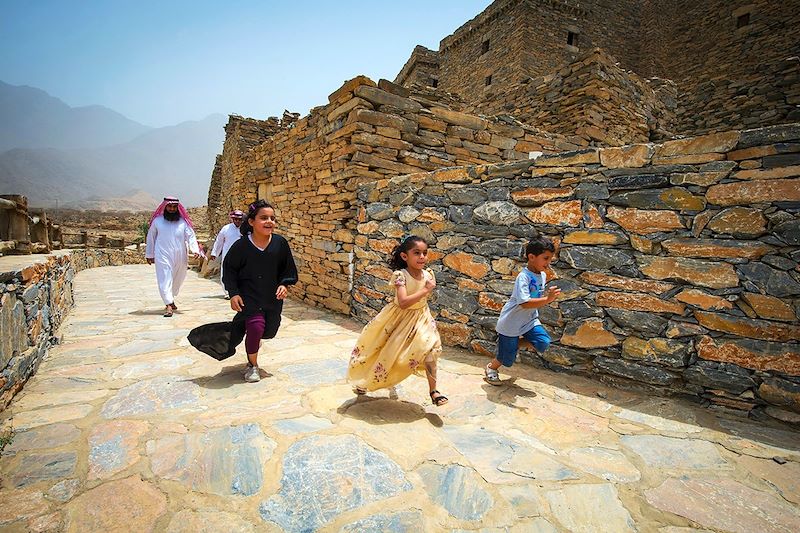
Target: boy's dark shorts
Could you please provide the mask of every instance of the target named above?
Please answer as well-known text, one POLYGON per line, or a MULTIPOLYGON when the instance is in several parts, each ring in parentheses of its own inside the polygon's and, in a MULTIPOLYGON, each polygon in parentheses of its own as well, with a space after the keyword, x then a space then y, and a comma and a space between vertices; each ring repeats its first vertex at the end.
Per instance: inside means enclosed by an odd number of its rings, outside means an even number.
MULTIPOLYGON (((519 345, 519 337, 509 337, 498 333, 497 350, 497 359, 501 362, 503 366, 511 367, 515 361, 519 345)), ((543 326, 538 325, 522 335, 522 337, 529 341, 533 345, 537 352, 542 353, 547 350, 551 342, 549 335, 543 326)))

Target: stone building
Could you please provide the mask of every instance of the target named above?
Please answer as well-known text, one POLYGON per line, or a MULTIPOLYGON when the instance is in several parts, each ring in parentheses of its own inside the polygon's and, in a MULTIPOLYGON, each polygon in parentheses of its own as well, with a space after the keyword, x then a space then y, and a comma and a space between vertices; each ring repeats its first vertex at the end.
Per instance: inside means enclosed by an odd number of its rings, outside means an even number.
POLYGON ((757 411, 791 422, 800 417, 800 270, 800 126, 796 124, 800 94, 794 0, 777 5, 709 0, 703 9, 681 0, 662 2, 636 1, 498 0, 440 44, 438 53, 418 46, 394 83, 360 76, 348 81, 305 117, 287 113, 280 119, 229 118, 223 150, 213 169, 208 206, 212 233, 227 221, 227 212, 263 197, 278 211, 279 231, 289 239, 301 274, 291 297, 365 320, 386 302, 387 256, 404 234, 423 235, 431 245, 429 260, 438 277, 438 301, 432 306, 444 341, 491 355, 495 345, 494 323, 520 264, 521 246, 533 234, 551 235, 559 249, 550 279, 557 279, 564 297, 540 312, 554 337, 548 357, 526 356, 530 362, 554 369, 590 375, 611 383, 701 398, 721 408, 757 411), (725 131, 682 139, 675 138, 714 130, 725 131))
POLYGON ((0 196, 0 255, 21 255, 35 253, 46 253, 60 247, 62 238, 60 227, 49 220, 44 209, 37 208, 29 209, 27 197, 20 195, 7 194, 0 196))
MULTIPOLYGON (((496 112, 508 103, 514 109, 517 95, 533 79, 532 87, 546 85, 562 68, 576 61, 586 51, 599 47, 633 78, 647 78, 656 92, 666 78, 676 85, 674 133, 687 135, 792 122, 800 120, 800 1, 772 2, 765 0, 709 0, 702 2, 686 0, 498 0, 441 41, 438 53, 418 46, 395 81, 406 86, 414 82, 429 83, 459 95, 476 108, 496 112)), ((516 112, 529 113, 533 109, 529 104, 516 112)))
MULTIPOLYGON (((280 231, 289 238, 300 272, 300 279, 292 294, 310 303, 346 313, 350 312, 350 292, 357 252, 353 245, 356 226, 366 213, 358 214, 356 189, 359 183, 397 175, 457 166, 528 159, 530 153, 551 153, 579 147, 559 135, 546 133, 508 119, 482 118, 455 111, 459 103, 436 91, 411 92, 383 79, 378 86, 370 79, 359 75, 331 94, 327 105, 314 108, 309 115, 298 120, 296 115, 285 114, 283 119, 258 120, 232 116, 226 127, 226 142, 214 168, 209 193, 209 218, 214 234, 227 220, 227 213, 233 208, 242 208, 256 199, 265 199, 274 205, 279 216, 280 231)), ((401 237, 398 233, 387 227, 387 237, 401 237)), ((403 202, 399 195, 394 201, 403 202)))

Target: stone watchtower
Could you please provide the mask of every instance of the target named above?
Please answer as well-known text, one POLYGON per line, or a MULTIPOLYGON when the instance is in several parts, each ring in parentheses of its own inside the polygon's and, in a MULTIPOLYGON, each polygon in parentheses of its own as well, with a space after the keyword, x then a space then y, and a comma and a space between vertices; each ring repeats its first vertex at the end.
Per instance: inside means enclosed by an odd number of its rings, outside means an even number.
POLYGON ((395 81, 406 86, 419 81, 458 94, 474 107, 499 98, 512 87, 531 78, 553 75, 593 48, 599 48, 619 62, 619 67, 644 78, 665 78, 676 82, 678 100, 676 133, 688 134, 741 127, 754 127, 800 120, 800 28, 800 0, 777 2, 766 0, 575 0, 498 0, 441 41, 438 53, 418 46, 395 81))

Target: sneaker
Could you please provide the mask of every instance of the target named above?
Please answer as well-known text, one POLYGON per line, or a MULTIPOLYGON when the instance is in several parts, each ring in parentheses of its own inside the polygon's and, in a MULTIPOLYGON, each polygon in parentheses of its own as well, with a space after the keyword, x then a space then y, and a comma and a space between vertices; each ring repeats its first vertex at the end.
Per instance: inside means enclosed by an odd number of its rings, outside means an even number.
POLYGON ((247 369, 244 377, 245 381, 253 383, 254 382, 259 382, 261 378, 258 366, 252 366, 247 369))
POLYGON ((498 370, 494 369, 487 365, 485 369, 485 378, 484 378, 486 382, 492 385, 501 385, 502 383, 499 377, 498 370))

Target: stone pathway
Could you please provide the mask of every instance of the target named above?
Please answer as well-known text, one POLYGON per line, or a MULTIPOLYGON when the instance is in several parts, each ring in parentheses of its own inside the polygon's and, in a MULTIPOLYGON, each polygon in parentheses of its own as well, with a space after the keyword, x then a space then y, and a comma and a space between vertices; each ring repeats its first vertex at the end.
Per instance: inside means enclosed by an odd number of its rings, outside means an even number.
POLYGON ((512 368, 503 387, 491 387, 481 380, 484 358, 459 350, 446 350, 441 366, 441 388, 452 400, 445 408, 432 407, 424 379, 412 378, 398 387, 398 400, 381 393, 356 400, 344 380, 347 359, 361 326, 343 317, 288 301, 280 334, 261 349, 265 378, 255 385, 242 382, 244 354, 220 363, 190 348, 184 336, 197 324, 228 319, 231 314, 217 284, 190 273, 173 319, 162 318, 152 267, 139 265, 86 270, 76 276, 76 305, 62 329, 63 339, 3 416, 17 433, 0 458, 0 531, 91 531, 246 532, 252 531, 531 532, 660 532, 723 531, 767 533, 800 531, 800 433, 723 416, 694 405, 614 390, 584 379, 522 366, 512 368))

